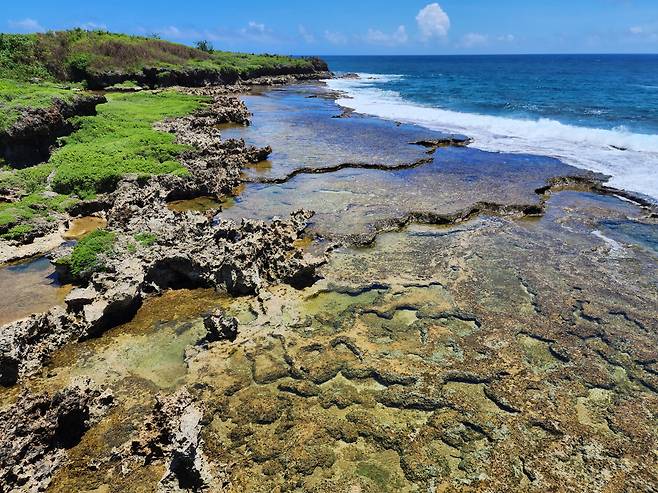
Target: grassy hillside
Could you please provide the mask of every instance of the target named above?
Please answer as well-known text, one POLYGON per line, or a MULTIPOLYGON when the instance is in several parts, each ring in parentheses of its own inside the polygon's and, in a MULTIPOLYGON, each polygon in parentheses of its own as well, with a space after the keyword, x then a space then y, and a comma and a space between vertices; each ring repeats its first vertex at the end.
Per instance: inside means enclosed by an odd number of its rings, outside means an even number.
MULTIPOLYGON (((0 34, 0 147, 9 134, 5 131, 19 120, 26 109, 50 107, 55 98, 72 99, 84 88, 104 88, 112 85, 135 86, 202 85, 206 83, 229 83, 241 78, 294 73, 310 73, 324 68, 320 61, 273 55, 259 55, 203 50, 152 38, 77 29, 77 30, 22 35, 0 34)), ((55 150, 48 161, 26 169, 13 169, 0 160, 0 195, 5 197, 0 203, 0 239, 27 239, 31 232, 38 232, 45 221, 52 221, 77 200, 113 190, 123 175, 130 173, 145 175, 169 173, 184 174, 188 171, 179 164, 178 157, 185 147, 174 143, 174 135, 153 131, 153 122, 190 113, 203 104, 204 98, 167 91, 159 93, 109 94, 108 103, 97 106, 98 115, 70 119, 76 131, 59 142, 64 145, 55 150)))
POLYGON ((25 80, 36 77, 51 80, 65 80, 82 81, 101 74, 116 73, 138 73, 148 68, 187 70, 199 69, 229 76, 248 76, 254 72, 271 70, 312 71, 314 67, 310 60, 274 55, 259 55, 213 51, 209 52, 183 45, 151 38, 110 33, 103 31, 76 30, 21 35, 0 34, 0 78, 25 80))

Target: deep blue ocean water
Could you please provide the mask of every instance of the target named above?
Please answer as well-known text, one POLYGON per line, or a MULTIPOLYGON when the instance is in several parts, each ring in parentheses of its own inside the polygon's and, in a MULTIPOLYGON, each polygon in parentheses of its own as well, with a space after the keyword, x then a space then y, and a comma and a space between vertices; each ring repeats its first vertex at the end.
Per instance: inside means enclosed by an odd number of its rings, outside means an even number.
POLYGON ((528 152, 555 156, 570 164, 611 175, 613 185, 658 198, 658 55, 508 55, 502 56, 438 56, 324 57, 336 73, 355 72, 361 74, 361 80, 338 80, 330 82, 330 87, 342 91, 347 97, 338 102, 358 111, 386 118, 417 123, 434 129, 462 133, 475 138, 475 145, 488 150, 511 152, 528 152))

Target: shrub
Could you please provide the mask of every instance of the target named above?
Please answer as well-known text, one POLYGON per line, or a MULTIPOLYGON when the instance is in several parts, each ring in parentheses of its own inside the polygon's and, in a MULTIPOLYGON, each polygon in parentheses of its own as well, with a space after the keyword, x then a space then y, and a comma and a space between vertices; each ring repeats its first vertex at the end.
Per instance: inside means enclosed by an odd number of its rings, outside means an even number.
POLYGON ((210 53, 214 52, 213 44, 206 40, 196 41, 195 45, 198 50, 208 53, 210 53))
POLYGON ((116 241, 116 234, 103 230, 96 230, 78 242, 69 256, 59 259, 57 263, 68 267, 73 277, 79 279, 88 278, 92 273, 104 270, 106 257, 111 254, 113 248, 116 241))

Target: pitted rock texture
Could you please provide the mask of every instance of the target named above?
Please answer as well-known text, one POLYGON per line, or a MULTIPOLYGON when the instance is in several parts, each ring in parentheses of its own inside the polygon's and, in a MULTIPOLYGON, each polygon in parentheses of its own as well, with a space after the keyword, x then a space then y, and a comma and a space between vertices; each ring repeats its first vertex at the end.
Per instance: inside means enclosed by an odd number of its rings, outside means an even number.
POLYGON ((124 471, 148 463, 161 462, 165 464, 165 472, 158 485, 157 491, 163 493, 186 491, 201 492, 216 488, 219 482, 218 474, 212 470, 203 450, 203 441, 200 437, 203 408, 184 387, 172 395, 158 395, 152 412, 138 432, 136 437, 124 445, 117 455, 120 459, 120 465, 124 471))
POLYGON ((245 104, 236 97, 219 95, 215 95, 211 104, 191 115, 165 121, 155 125, 156 129, 164 132, 175 133, 177 143, 193 146, 194 150, 184 154, 181 158, 181 162, 190 172, 192 179, 185 187, 172 189, 169 200, 190 196, 207 194, 222 195, 229 194, 240 182, 240 172, 243 167, 265 160, 271 152, 270 147, 258 148, 246 145, 243 140, 221 140, 221 132, 216 126, 226 123, 232 123, 240 125, 249 125, 250 114, 245 104))
POLYGON ((205 339, 206 342, 213 342, 225 340, 234 341, 238 334, 238 320, 234 317, 228 317, 221 311, 216 311, 204 318, 204 325, 208 332, 208 333, 205 339))
POLYGON ((56 307, 46 313, 33 315, 29 318, 8 324, 0 328, 0 386, 11 386, 24 376, 35 372, 45 364, 53 350, 80 336, 83 332, 83 327, 62 308, 56 307))
POLYGON ((16 403, 0 412, 0 479, 1 491, 9 493, 44 491, 49 485, 52 475, 66 460, 67 450, 76 445, 87 430, 102 417, 112 404, 113 398, 110 392, 97 389, 89 379, 83 379, 51 396, 47 394, 36 394, 26 391, 19 396, 16 403))

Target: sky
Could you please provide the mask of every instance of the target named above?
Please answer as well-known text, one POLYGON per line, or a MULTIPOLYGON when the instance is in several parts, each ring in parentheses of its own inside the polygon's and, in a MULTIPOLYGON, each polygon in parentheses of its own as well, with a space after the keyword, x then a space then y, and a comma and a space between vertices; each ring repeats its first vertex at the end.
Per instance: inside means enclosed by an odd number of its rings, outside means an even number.
POLYGON ((19 2, 0 0, 4 4, 0 12, 0 32, 30 32, 78 27, 146 35, 156 34, 164 39, 189 44, 202 39, 210 41, 216 49, 303 55, 444 54, 578 53, 658 53, 658 0, 442 0, 435 2, 424 0, 315 0, 219 0, 171 1, 108 0, 96 2, 85 0, 32 0, 19 2))

